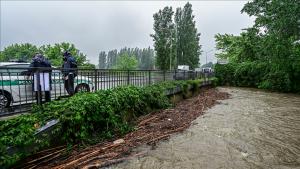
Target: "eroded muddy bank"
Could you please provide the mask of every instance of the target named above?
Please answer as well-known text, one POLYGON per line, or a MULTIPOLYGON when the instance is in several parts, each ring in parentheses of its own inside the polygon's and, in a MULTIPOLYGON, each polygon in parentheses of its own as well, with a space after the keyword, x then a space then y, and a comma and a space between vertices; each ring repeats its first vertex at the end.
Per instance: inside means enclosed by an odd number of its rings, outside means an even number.
POLYGON ((195 120, 190 128, 182 133, 172 136, 170 140, 159 143, 155 150, 150 150, 146 147, 140 147, 136 151, 147 151, 147 155, 140 158, 135 157, 122 163, 108 168, 130 168, 134 169, 157 168, 170 168, 174 169, 179 168, 211 168, 276 168, 280 169, 291 168, 300 168, 300 96, 296 95, 265 92, 259 90, 236 88, 220 88, 220 91, 224 91, 231 94, 230 99, 224 100, 219 104, 208 110, 207 113, 195 120))

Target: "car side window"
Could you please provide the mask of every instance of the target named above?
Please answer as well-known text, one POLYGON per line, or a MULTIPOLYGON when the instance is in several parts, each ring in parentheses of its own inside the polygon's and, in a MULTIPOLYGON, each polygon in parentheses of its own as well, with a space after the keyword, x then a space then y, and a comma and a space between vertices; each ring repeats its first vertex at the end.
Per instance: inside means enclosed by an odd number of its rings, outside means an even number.
POLYGON ((3 67, 3 69, 0 69, 0 75, 3 76, 8 76, 9 75, 8 71, 9 70, 3 67))
POLYGON ((29 64, 18 64, 14 65, 7 65, 6 67, 10 69, 7 69, 9 73, 10 76, 19 76, 23 74, 21 73, 27 71, 26 67, 27 69, 29 66, 29 64), (18 69, 20 68, 25 68, 23 69, 18 69))

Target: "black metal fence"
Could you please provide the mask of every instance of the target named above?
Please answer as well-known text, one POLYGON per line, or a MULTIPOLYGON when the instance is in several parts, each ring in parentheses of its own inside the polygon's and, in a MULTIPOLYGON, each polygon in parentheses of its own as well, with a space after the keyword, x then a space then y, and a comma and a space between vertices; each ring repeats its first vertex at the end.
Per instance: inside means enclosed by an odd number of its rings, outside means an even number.
MULTIPOLYGON (((54 100, 69 96, 64 84, 65 80, 66 69, 56 68, 28 68, 28 65, 24 65, 18 64, 19 65, 5 66, 0 66, 0 116, 11 114, 20 113, 28 111, 31 109, 32 104, 42 104, 45 100, 45 94, 50 93, 51 100, 54 100)), ((74 88, 75 92, 84 91, 92 91, 110 89, 119 86, 131 85, 140 86, 144 86, 153 84, 164 81, 177 80, 183 80, 201 78, 208 79, 213 74, 205 74, 201 72, 187 71, 169 71, 147 70, 126 70, 104 69, 77 69, 72 71, 76 75, 74 79, 74 88)))

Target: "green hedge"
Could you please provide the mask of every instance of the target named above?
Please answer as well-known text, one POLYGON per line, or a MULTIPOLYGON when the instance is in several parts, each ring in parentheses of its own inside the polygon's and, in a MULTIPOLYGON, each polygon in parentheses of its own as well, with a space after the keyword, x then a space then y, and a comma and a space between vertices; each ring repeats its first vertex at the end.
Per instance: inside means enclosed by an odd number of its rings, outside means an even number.
POLYGON ((230 63, 225 65, 221 65, 217 64, 215 67, 216 76, 219 80, 219 85, 226 85, 246 87, 254 87, 276 91, 289 92, 300 92, 300 65, 294 67, 283 65, 276 64, 272 63, 262 62, 244 62, 239 64, 235 63, 230 63))
POLYGON ((12 119, 4 121, 0 121, 0 166, 9 166, 29 154, 26 149, 20 151, 13 155, 7 155, 7 147, 26 147, 34 145, 35 152, 50 145, 51 140, 42 138, 48 138, 47 136, 36 137, 35 133, 39 127, 45 125, 46 122, 57 118, 60 121, 51 134, 55 138, 55 142, 66 143, 69 145, 76 143, 87 143, 98 142, 102 139, 124 134, 133 129, 132 123, 130 123, 131 119, 148 113, 157 109, 162 109, 170 106, 169 100, 164 91, 179 86, 184 90, 189 84, 197 88, 203 80, 190 80, 188 81, 172 81, 141 88, 132 86, 120 87, 107 90, 102 90, 92 93, 79 93, 70 98, 51 102, 43 105, 34 107, 31 114, 21 115, 12 119))

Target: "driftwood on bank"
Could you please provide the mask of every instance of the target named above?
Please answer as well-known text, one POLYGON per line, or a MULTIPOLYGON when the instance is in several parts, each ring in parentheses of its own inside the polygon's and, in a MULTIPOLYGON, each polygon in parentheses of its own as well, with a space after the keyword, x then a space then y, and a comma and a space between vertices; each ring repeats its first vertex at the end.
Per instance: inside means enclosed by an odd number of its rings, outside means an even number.
POLYGON ((56 157, 63 154, 57 149, 43 151, 49 153, 40 158, 40 161, 33 161, 34 159, 28 161, 32 161, 22 168, 53 168, 57 169, 68 168, 99 168, 115 164, 139 155, 132 154, 134 148, 138 146, 147 144, 154 145, 159 141, 169 138, 173 133, 182 132, 190 126, 193 120, 202 115, 204 110, 216 104, 218 99, 227 99, 229 94, 220 92, 215 89, 205 89, 197 96, 191 98, 180 102, 172 109, 163 110, 140 117, 137 121, 137 130, 127 134, 121 138, 115 138, 115 140, 120 139, 124 140, 119 144, 115 144, 111 142, 100 143, 86 148, 78 152, 77 151, 71 152, 68 158, 62 158, 56 157))

